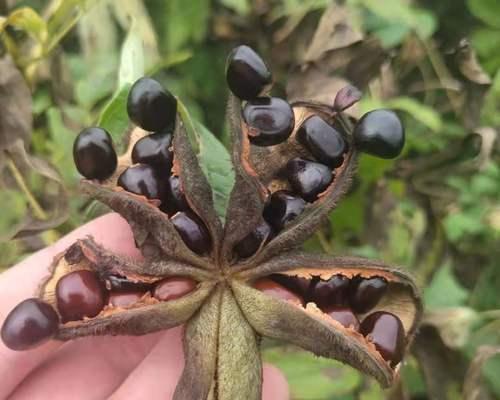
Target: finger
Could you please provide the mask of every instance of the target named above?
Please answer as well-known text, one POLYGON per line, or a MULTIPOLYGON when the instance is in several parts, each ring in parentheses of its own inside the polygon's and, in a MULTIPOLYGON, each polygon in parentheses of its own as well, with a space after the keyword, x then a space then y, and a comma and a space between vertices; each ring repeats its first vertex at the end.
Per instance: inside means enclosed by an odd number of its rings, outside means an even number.
POLYGON ((171 399, 178 381, 181 375, 184 364, 184 358, 182 348, 182 339, 180 333, 176 336, 166 336, 161 338, 156 345, 140 364, 114 392, 110 395, 109 400, 139 400, 152 398, 155 399, 171 399))
POLYGON ((271 365, 264 364, 263 383, 263 393, 262 400, 289 400, 290 396, 288 384, 286 379, 282 372, 277 368, 271 365))
MULTIPOLYGON (((34 295, 40 283, 49 273, 48 268, 56 255, 71 245, 76 239, 83 238, 89 235, 93 235, 97 242, 116 252, 136 258, 141 256, 135 247, 132 233, 126 221, 117 214, 109 214, 92 221, 69 234, 55 244, 34 254, 15 266, 0 275, 0 326, 12 308, 21 301, 34 295)), ((2 385, 0 385, 0 399, 7 395, 26 375, 42 362, 56 349, 61 346, 61 342, 51 341, 33 350, 22 352, 15 352, 7 349, 0 340, 0 375, 2 379, 2 385)))
MULTIPOLYGON (((143 361, 128 377, 122 384, 109 398, 109 400, 141 400, 145 398, 153 398, 170 399, 172 398, 184 367, 184 360, 181 339, 179 336, 179 343, 176 345, 170 341, 167 346, 163 337, 143 361)), ((264 365, 263 374, 263 400, 288 400, 289 396, 288 385, 284 376, 278 369, 270 365, 264 365)))
POLYGON ((57 353, 29 375, 14 392, 10 398, 12 400, 31 400, 43 394, 53 400, 65 400, 69 398, 77 400, 98 399, 108 398, 109 394, 113 392, 142 361, 160 339, 167 346, 173 346, 178 347, 180 342, 180 327, 166 332, 160 332, 139 337, 104 337, 84 338, 65 344, 57 353))

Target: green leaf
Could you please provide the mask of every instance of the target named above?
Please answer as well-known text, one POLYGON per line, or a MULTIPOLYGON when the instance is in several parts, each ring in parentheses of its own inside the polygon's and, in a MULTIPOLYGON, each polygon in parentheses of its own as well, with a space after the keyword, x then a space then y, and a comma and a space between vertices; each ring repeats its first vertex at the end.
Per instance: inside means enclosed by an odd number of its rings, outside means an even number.
POLYGON ((210 0, 193 0, 189 1, 181 0, 169 0, 166 4, 168 18, 166 18, 166 32, 165 44, 169 52, 176 51, 191 43, 197 43, 205 38, 208 26, 211 4, 210 0))
POLYGON ((3 188, 1 188, 2 198, 2 206, 4 210, 0 219, 0 238, 6 237, 16 225, 22 222, 27 212, 27 203, 22 193, 17 191, 3 188))
POLYGON ((429 286, 424 290, 424 301, 427 307, 432 308, 453 307, 463 305, 468 297, 468 293, 457 281, 452 272, 450 265, 445 265, 438 270, 429 286))
POLYGON ((178 111, 185 125, 189 138, 202 169, 209 183, 212 188, 215 208, 219 217, 224 220, 230 193, 234 184, 234 173, 230 156, 227 150, 219 140, 204 126, 200 123, 192 119, 183 103, 178 100, 178 111))
POLYGON ((293 348, 271 348, 264 351, 263 356, 264 360, 275 365, 283 371, 290 385, 291 395, 292 399, 311 400, 319 400, 338 399, 350 394, 355 390, 360 387, 362 382, 360 373, 352 368, 342 364, 337 361, 324 358, 320 358, 310 353, 293 348))
POLYGON ((17 9, 10 14, 5 22, 5 26, 9 25, 25 31, 26 32, 40 43, 44 43, 47 39, 48 35, 47 26, 45 22, 37 12, 31 8, 27 7, 17 9))
POLYGON ((385 103, 388 107, 407 112, 412 117, 426 126, 435 132, 439 132, 442 127, 442 122, 440 114, 432 108, 421 103, 409 97, 398 97, 390 100, 385 103))
POLYGON ((131 84, 126 84, 118 90, 102 110, 98 120, 97 125, 109 132, 112 137, 115 144, 120 144, 123 136, 129 124, 129 118, 126 109, 126 105, 129 91, 131 87, 131 84))
POLYGON ((136 22, 132 21, 131 27, 123 44, 121 52, 121 56, 119 74, 119 87, 120 89, 128 84, 133 84, 138 79, 144 76, 145 70, 144 57, 144 48, 143 41, 137 28, 136 22))
POLYGON ((251 9, 250 4, 248 0, 220 0, 220 3, 224 6, 233 10, 237 13, 241 15, 247 15, 250 11, 251 9))
POLYGON ((500 21, 498 17, 500 14, 500 2, 497 0, 468 0, 467 4, 472 14, 483 21, 487 24, 493 27, 500 28, 500 21))

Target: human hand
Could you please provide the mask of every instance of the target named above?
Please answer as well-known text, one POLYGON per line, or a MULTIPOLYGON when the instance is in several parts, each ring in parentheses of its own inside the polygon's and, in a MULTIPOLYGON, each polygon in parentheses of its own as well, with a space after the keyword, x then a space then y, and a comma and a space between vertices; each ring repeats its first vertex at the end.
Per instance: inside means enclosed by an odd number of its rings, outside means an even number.
MULTIPOLYGON (((182 327, 168 330, 142 336, 88 337, 68 342, 50 341, 30 351, 17 352, 9 350, 0 340, 0 399, 20 400, 99 399, 171 399, 184 365, 182 346, 182 327)), ((75 230, 52 246, 39 251, 0 275, 0 326, 14 306, 26 298, 32 297, 41 281, 48 273, 48 268, 54 256, 67 248, 77 239, 91 234, 96 241, 112 251, 135 258, 140 258, 141 254, 135 247, 132 233, 126 221, 116 214, 107 214, 75 230)), ((274 367, 265 364, 263 383, 263 400, 285 400, 289 398, 287 383, 281 372, 274 367)))

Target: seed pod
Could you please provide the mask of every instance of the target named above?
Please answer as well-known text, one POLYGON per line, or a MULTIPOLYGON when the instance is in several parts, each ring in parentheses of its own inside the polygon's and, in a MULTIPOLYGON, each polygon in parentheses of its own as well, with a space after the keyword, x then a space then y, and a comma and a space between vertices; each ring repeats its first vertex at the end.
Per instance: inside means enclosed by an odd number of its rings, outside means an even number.
MULTIPOLYGON (((42 283, 36 302, 46 305, 50 317, 42 317, 33 335, 25 335, 12 321, 25 321, 27 317, 15 309, 2 328, 2 339, 12 347, 23 348, 38 344, 50 337, 59 340, 98 335, 141 335, 185 324, 184 343, 185 365, 174 394, 174 400, 242 398, 256 400, 262 397, 262 364, 259 350, 260 336, 287 341, 321 356, 335 358, 375 378, 385 387, 393 383, 404 355, 415 333, 422 310, 419 294, 411 278, 399 269, 366 259, 332 257, 299 253, 297 249, 324 222, 347 188, 355 169, 357 148, 354 142, 352 121, 330 105, 303 101, 293 103, 293 129, 285 139, 274 145, 252 145, 252 125, 242 119, 242 103, 232 96, 228 112, 233 144, 232 156, 235 179, 223 228, 213 204, 213 195, 184 127, 188 122, 176 115, 172 143, 173 159, 170 177, 160 175, 153 187, 148 180, 122 178, 141 165, 143 170, 157 170, 156 166, 142 164, 133 167, 132 153, 136 142, 148 134, 138 127, 131 131, 127 151, 119 157, 116 172, 103 182, 83 180, 81 186, 86 193, 120 213, 130 223, 136 244, 145 257, 138 260, 120 256, 102 247, 91 238, 79 240, 54 259, 48 279, 42 283), (315 151, 310 141, 298 141, 299 130, 315 116, 339 134, 346 145, 335 163, 324 163, 319 158, 331 151, 315 151), (332 178, 313 198, 301 181, 287 177, 287 164, 297 158, 326 165, 332 178), (155 194, 176 176, 185 209, 174 212, 167 208, 165 198, 155 194), (385 282, 386 288, 372 295, 365 282, 385 282), (263 220, 272 228, 273 238, 269 239, 267 227, 260 231, 263 220)), ((147 102, 147 97, 132 104, 144 107, 144 115, 129 114, 136 121, 148 115, 157 123, 156 104, 147 102)))

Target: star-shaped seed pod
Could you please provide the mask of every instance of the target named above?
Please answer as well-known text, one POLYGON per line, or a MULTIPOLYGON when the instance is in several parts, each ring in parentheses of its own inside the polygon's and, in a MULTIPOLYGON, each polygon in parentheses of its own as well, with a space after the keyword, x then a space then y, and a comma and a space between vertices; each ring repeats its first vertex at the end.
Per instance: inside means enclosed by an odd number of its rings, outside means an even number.
POLYGON ((99 127, 87 128, 76 139, 74 149, 75 164, 85 178, 81 184, 83 191, 121 214, 129 223, 145 260, 133 261, 104 249, 90 237, 76 242, 55 259, 37 297, 25 300, 12 310, 2 328, 2 340, 13 350, 26 350, 51 338, 65 340, 94 335, 141 335, 185 324, 184 335, 185 367, 174 395, 175 400, 210 399, 261 399, 262 365, 259 346, 262 336, 294 344, 319 356, 337 359, 375 378, 384 387, 390 386, 397 376, 405 353, 415 333, 422 309, 417 288, 408 273, 377 261, 360 258, 308 254, 299 250, 300 245, 315 232, 346 191, 354 174, 359 150, 385 157, 394 157, 402 150, 404 130, 395 113, 387 110, 375 110, 356 121, 342 111, 359 100, 360 92, 351 86, 341 91, 332 105, 302 101, 294 103, 267 95, 273 77, 261 57, 247 46, 239 46, 229 55, 226 70, 231 92, 227 112, 232 138, 232 159, 235 177, 224 224, 216 213, 211 189, 191 147, 185 123, 177 112, 177 99, 151 78, 141 78, 131 88, 127 108, 131 120, 138 125, 129 136, 128 150, 117 158, 109 133, 99 127))

